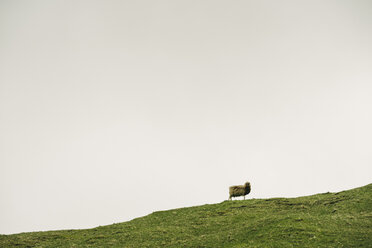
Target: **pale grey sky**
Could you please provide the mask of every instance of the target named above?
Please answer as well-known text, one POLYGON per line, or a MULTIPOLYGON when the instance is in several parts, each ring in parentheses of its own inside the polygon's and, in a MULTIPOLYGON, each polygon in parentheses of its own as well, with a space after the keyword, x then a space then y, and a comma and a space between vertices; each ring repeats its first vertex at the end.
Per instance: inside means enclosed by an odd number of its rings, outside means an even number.
POLYGON ((79 0, 61 1, 39 0, 34 1, 0 0, 0 234, 42 230, 85 228, 125 221, 160 210, 220 202, 228 198, 228 186, 251 181, 252 187, 251 198, 292 197, 330 191, 339 191, 372 183, 372 2, 355 0, 283 1, 152 1, 83 1, 79 0))

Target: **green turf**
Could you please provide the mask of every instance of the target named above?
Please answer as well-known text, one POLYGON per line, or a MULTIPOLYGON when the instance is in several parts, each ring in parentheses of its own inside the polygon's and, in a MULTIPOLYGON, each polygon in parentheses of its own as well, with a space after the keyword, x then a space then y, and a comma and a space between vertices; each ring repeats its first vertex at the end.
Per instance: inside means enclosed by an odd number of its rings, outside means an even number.
POLYGON ((296 198, 281 198, 226 201, 221 203, 156 212, 144 217, 127 222, 83 230, 70 230, 26 233, 11 235, 0 235, 0 247, 142 247, 214 247, 247 247, 313 247, 372 247, 372 184, 363 187, 337 193, 328 193, 296 198))

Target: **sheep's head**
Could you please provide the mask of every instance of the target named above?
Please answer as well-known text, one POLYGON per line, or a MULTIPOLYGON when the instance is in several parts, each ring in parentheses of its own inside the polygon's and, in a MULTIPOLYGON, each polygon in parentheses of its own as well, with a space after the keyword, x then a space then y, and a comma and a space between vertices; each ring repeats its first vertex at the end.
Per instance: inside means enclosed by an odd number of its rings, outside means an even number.
POLYGON ((248 182, 246 182, 245 185, 245 187, 250 187, 250 183, 248 182))

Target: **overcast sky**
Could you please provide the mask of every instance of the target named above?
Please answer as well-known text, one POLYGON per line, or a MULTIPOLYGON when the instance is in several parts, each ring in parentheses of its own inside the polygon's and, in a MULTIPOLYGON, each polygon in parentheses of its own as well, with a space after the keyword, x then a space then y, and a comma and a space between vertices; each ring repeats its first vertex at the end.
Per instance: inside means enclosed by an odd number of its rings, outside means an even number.
POLYGON ((228 198, 228 186, 251 181, 252 191, 248 198, 293 197, 331 191, 340 191, 372 183, 372 2, 368 0, 270 1, 173 1, 107 1, 0 0, 0 234, 42 230, 86 228, 126 221, 159 210, 222 202, 228 198))

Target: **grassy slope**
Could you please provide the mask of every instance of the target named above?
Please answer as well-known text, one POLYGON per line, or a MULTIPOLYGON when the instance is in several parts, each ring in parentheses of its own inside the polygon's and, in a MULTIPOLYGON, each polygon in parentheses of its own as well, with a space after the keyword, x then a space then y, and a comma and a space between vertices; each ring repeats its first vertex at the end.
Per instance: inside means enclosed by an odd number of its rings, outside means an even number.
POLYGON ((282 247, 372 247, 372 184, 363 187, 337 193, 328 193, 296 198, 282 198, 227 201, 216 204, 156 212, 144 217, 127 222, 90 229, 25 233, 12 235, 0 235, 0 247, 282 247))

